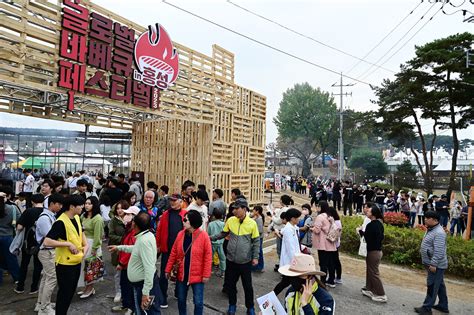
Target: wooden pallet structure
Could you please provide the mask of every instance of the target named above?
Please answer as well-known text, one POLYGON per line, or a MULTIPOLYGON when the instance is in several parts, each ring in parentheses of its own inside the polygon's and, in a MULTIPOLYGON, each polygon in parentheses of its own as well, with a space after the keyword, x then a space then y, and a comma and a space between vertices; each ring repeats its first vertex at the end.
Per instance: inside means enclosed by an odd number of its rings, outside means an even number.
MULTIPOLYGON (((231 188, 239 188, 252 204, 262 203, 263 197, 262 187, 264 168, 266 97, 234 83, 234 54, 216 45, 212 46, 212 55, 208 56, 177 43, 173 43, 179 52, 180 69, 178 78, 174 85, 160 94, 160 108, 156 110, 141 108, 106 98, 82 94, 77 94, 74 111, 66 111, 66 91, 58 86, 58 71, 62 1, 32 0, 15 0, 0 3, 0 111, 22 115, 132 131, 132 155, 131 170, 144 171, 146 181, 152 180, 159 184, 167 184, 172 191, 179 191, 183 180, 190 179, 197 184, 205 184, 209 189, 218 188, 224 189, 226 201, 230 199, 231 188)), ((89 1, 81 1, 89 10, 135 30, 137 36, 147 29, 89 1)), ((86 76, 91 76, 93 70, 88 67, 86 76)))

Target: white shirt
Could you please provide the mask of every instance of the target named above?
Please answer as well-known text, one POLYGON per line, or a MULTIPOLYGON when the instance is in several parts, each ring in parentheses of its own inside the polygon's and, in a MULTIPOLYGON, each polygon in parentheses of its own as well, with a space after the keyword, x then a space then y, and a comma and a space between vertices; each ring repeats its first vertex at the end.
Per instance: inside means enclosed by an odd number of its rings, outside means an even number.
POLYGON ((111 208, 110 206, 107 206, 103 204, 101 206, 100 204, 101 215, 103 219, 105 222, 109 222, 111 219, 109 215, 111 208))
POLYGON ((206 205, 199 206, 195 203, 193 203, 186 208, 187 211, 191 210, 195 210, 199 212, 201 215, 203 220, 202 229, 206 231, 207 231, 208 213, 208 209, 206 205))
POLYGON ((33 192, 33 188, 35 180, 33 176, 30 173, 25 180, 24 182, 23 189, 24 192, 32 193, 33 192))
POLYGON ((364 232, 365 232, 366 226, 372 221, 366 216, 365 215, 361 230, 364 232))
POLYGON ((68 184, 69 188, 76 188, 77 186, 77 180, 80 178, 78 177, 72 177, 74 178, 70 178, 68 181, 68 184))
POLYGON ((296 225, 294 226, 288 222, 281 231, 282 237, 282 242, 280 258, 280 266, 289 265, 293 258, 296 253, 301 253, 300 245, 298 237, 299 233, 299 229, 296 225))

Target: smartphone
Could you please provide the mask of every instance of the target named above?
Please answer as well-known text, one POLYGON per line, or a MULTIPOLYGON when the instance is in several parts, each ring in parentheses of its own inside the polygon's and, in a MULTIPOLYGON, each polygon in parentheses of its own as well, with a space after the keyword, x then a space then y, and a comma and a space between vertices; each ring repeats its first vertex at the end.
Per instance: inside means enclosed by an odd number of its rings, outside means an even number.
POLYGON ((149 310, 153 304, 155 297, 154 295, 150 295, 149 297, 149 301, 145 309, 143 310, 149 310))

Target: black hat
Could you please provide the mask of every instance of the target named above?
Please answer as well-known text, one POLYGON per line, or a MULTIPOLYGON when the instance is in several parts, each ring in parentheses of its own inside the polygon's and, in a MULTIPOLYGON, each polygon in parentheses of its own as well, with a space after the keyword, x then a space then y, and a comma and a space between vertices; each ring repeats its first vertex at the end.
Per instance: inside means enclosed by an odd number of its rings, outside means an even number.
POLYGON ((188 220, 190 224, 193 228, 197 229, 202 226, 203 220, 201 214, 196 210, 189 210, 186 214, 188 220))
POLYGON ((440 220, 440 216, 438 212, 434 211, 428 211, 424 214, 425 218, 432 218, 437 220, 438 221, 440 220))

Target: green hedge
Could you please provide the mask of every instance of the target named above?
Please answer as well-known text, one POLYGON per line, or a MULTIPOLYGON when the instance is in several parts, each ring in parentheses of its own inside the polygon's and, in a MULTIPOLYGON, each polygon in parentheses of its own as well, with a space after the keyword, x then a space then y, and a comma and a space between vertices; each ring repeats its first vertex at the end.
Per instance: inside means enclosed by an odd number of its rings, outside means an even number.
MULTIPOLYGON (((385 238, 383 244, 383 260, 394 264, 410 266, 416 268, 423 268, 419 251, 424 232, 418 229, 404 228, 389 225, 385 225, 385 238)), ((467 279, 474 280, 474 241, 465 241, 458 237, 454 237, 448 236, 448 246, 447 251, 449 264, 447 273, 467 279)), ((351 217, 342 217, 343 230, 341 238, 341 251, 357 256, 360 242, 359 238, 355 231, 356 227, 360 226, 363 222, 363 218, 359 216, 351 217)))

